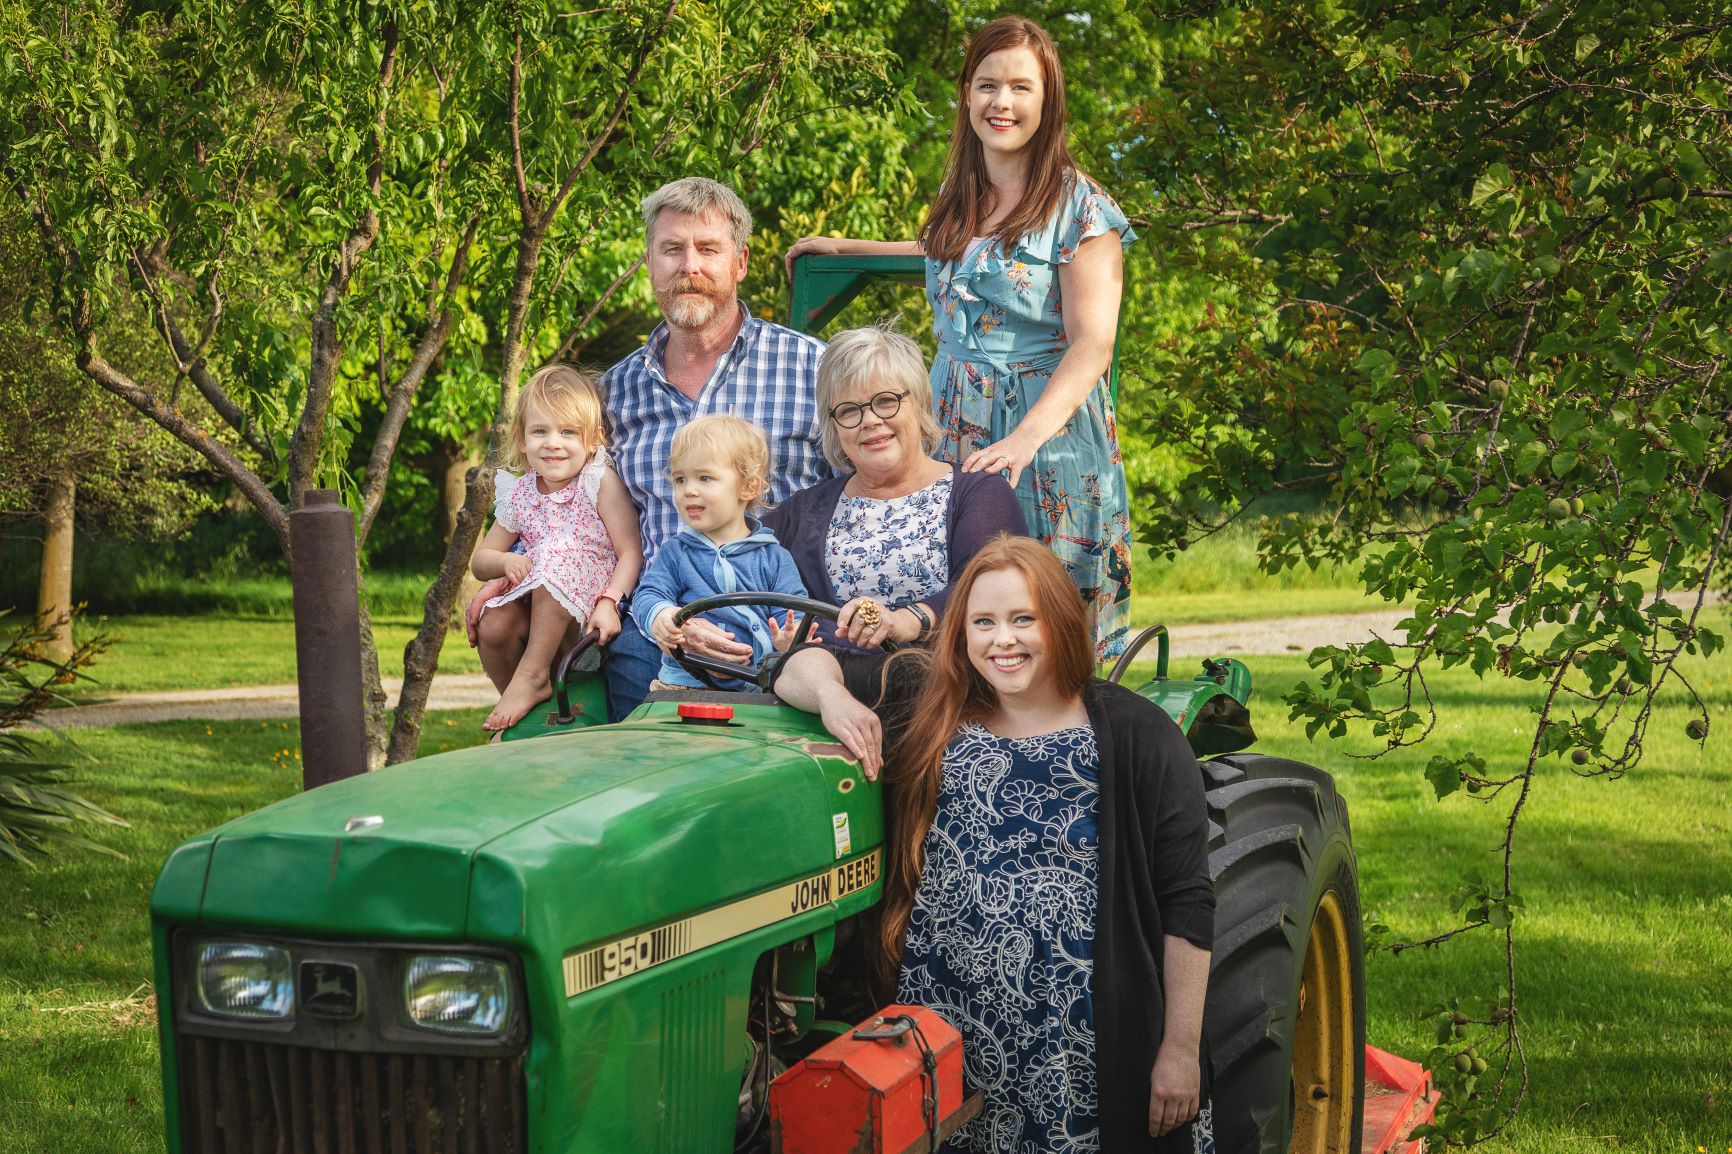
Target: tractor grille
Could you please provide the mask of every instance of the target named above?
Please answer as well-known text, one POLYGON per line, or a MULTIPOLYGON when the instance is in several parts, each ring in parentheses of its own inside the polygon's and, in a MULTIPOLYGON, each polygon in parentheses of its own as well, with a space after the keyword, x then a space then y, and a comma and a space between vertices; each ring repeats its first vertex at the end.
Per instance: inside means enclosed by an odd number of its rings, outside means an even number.
POLYGON ((524 1056, 476 1058, 421 1053, 393 1054, 335 1051, 246 1040, 219 1039, 181 1034, 177 1039, 182 1095, 182 1148, 185 1154, 517 1154, 526 1150, 524 1056))

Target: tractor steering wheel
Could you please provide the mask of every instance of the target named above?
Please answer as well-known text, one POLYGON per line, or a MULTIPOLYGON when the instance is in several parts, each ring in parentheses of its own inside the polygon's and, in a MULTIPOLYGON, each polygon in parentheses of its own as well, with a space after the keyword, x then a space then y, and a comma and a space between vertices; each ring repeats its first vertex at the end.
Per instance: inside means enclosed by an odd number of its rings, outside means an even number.
MULTIPOLYGON (((677 610, 673 623, 677 627, 694 617, 712 610, 747 605, 794 611, 802 614, 787 652, 792 652, 808 641, 819 617, 837 620, 840 611, 839 607, 812 598, 770 591, 738 591, 699 598, 677 610)), ((681 666, 711 688, 721 690, 725 688, 718 679, 745 681, 763 692, 769 692, 779 661, 774 657, 754 664, 737 665, 675 647, 670 654, 681 666)), ((893 643, 885 642, 885 649, 894 648, 893 643)))

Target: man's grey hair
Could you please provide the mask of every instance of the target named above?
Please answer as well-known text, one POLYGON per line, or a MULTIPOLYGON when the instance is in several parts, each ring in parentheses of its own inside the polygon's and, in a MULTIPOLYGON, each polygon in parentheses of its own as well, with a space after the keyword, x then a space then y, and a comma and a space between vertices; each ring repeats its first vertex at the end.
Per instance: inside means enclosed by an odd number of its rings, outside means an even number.
POLYGON ((664 209, 690 216, 701 216, 713 209, 721 214, 729 226, 731 237, 737 251, 746 251, 753 225, 751 214, 737 194, 725 185, 712 179, 694 176, 678 179, 663 185, 643 199, 641 206, 645 227, 646 245, 653 243, 655 227, 659 215, 664 209))
POLYGON ((911 339, 884 326, 868 326, 843 331, 831 339, 821 357, 816 380, 816 398, 822 422, 821 439, 823 455, 839 472, 850 473, 855 470, 842 448, 839 432, 829 414, 847 391, 863 383, 873 392, 907 390, 903 405, 916 411, 922 449, 930 455, 938 446, 943 434, 932 412, 933 400, 927 366, 921 350, 911 339))

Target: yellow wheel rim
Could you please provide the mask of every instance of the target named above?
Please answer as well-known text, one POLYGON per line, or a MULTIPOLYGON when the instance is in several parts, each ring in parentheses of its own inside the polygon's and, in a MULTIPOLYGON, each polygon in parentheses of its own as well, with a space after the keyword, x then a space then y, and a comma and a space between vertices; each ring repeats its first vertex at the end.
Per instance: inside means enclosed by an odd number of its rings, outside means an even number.
POLYGON ((1358 1154, 1350 1148, 1353 1124, 1354 1078, 1352 977, 1346 923, 1337 894, 1327 891, 1317 909, 1307 944, 1293 1049, 1294 1126, 1290 1154, 1358 1154))

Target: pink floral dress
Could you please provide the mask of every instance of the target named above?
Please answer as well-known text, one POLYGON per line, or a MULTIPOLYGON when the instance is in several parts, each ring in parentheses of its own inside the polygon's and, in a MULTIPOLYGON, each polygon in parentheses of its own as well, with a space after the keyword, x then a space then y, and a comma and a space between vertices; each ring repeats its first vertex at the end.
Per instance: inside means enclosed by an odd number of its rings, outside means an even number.
POLYGON ((496 491, 495 523, 520 536, 532 564, 528 576, 508 592, 487 601, 487 609, 527 596, 535 588, 544 587, 575 620, 586 621, 593 609, 596 596, 607 586, 618 557, 595 504, 600 485, 611 464, 606 451, 599 448, 567 487, 551 494, 541 494, 533 471, 496 491))

